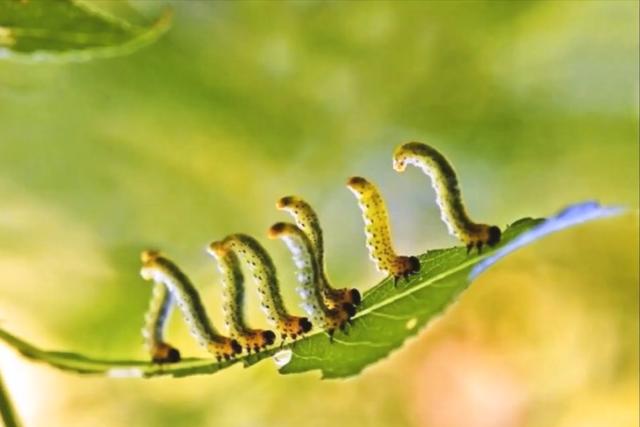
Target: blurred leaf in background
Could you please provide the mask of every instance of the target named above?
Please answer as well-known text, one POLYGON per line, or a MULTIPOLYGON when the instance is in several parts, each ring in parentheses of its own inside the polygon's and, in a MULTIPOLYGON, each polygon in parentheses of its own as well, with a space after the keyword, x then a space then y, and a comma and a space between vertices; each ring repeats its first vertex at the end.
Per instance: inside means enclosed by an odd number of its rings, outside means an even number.
POLYGON ((13 58, 29 61, 44 61, 87 60, 96 58, 126 54, 154 41, 168 29, 171 16, 168 10, 154 23, 145 28, 115 17, 92 7, 92 3, 68 0, 5 0, 0 3, 0 58, 13 58))
MULTIPOLYGON (((441 149, 457 167, 470 211, 502 226, 513 218, 545 215, 570 202, 587 199, 638 207, 638 3, 634 1, 494 2, 285 2, 131 1, 94 1, 90 7, 133 22, 153 22, 168 5, 174 12, 171 30, 153 44, 130 55, 81 63, 42 63, 0 62, 0 315, 3 327, 53 348, 72 348, 107 357, 144 357, 139 329, 151 290, 138 276, 138 251, 149 246, 165 249, 195 279, 216 324, 221 326, 219 279, 203 248, 210 241, 237 230, 261 237, 280 214, 272 207, 277 197, 299 193, 316 206, 325 228, 329 271, 337 285, 363 288, 380 279, 367 258, 358 209, 344 185, 345 177, 362 174, 378 183, 388 202, 399 249, 408 253, 455 245, 440 222, 432 190, 417 170, 400 176, 391 169, 391 151, 400 141, 423 140, 441 149)), ((75 377, 29 364, 2 347, 0 361, 5 380, 27 425, 190 425, 281 425, 533 426, 638 425, 638 218, 636 214, 563 233, 522 251, 484 275, 447 316, 386 361, 349 381, 319 381, 317 375, 280 376, 267 362, 247 370, 235 367, 211 377, 141 381, 75 377)), ((276 260, 289 301, 294 301, 291 262, 283 245, 263 241, 276 260)), ((178 321, 168 331, 188 354, 202 356, 178 321)), ((255 301, 249 301, 253 324, 263 322, 255 301)))

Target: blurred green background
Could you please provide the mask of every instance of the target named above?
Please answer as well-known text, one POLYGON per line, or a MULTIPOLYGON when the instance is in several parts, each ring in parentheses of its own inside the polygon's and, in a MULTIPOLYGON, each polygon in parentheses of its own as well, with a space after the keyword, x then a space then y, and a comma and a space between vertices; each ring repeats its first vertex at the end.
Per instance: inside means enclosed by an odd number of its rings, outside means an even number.
MULTIPOLYGON (((329 271, 337 285, 366 289, 381 278, 367 259, 359 209, 344 184, 350 175, 364 175, 378 184, 389 203, 397 246, 405 253, 457 245, 441 223, 428 180, 415 168, 400 176, 390 168, 393 147, 408 140, 426 141, 442 150, 458 169, 465 198, 474 218, 505 225, 522 216, 545 216, 572 202, 593 199, 632 207, 631 214, 565 231, 518 252, 481 277, 446 315, 397 352, 354 379, 322 382, 315 373, 281 377, 269 360, 247 370, 237 366, 212 376, 142 381, 79 377, 28 363, 5 347, 0 347, 0 367, 26 425, 105 426, 299 426, 634 426, 638 426, 638 71, 638 1, 422 2, 236 2, 174 1, 94 2, 97 6, 134 19, 157 16, 168 3, 175 11, 173 28, 158 43, 126 57, 75 64, 23 64, 0 61, 0 320, 2 327, 49 348, 70 349, 101 357, 145 357, 140 332, 151 289, 138 275, 140 249, 159 247, 177 261, 197 282, 216 324, 220 326, 218 274, 203 248, 210 241, 241 230, 259 237, 273 254, 283 282, 293 282, 291 262, 283 245, 263 239, 269 224, 287 218, 273 208, 277 197, 301 194, 317 208, 325 228, 329 271)), ((189 355, 203 356, 176 315, 168 334, 189 355)), ((263 322, 250 299, 254 324, 263 322)), ((293 290, 287 289, 287 302, 294 308, 293 290)))

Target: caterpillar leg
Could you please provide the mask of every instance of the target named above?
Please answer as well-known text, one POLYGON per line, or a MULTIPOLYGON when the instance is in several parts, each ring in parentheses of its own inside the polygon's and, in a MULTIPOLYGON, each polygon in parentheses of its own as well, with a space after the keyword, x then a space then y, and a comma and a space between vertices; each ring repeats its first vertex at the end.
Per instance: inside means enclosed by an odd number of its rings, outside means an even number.
POLYGON ((168 344, 163 342, 159 342, 151 351, 151 357, 153 362, 158 364, 173 363, 179 362, 181 360, 181 356, 179 350, 172 346, 168 344))
POLYGON ((247 351, 248 355, 253 351, 256 353, 270 346, 275 342, 276 336, 274 332, 270 330, 255 329, 253 330, 246 330, 240 333, 230 335, 247 351))

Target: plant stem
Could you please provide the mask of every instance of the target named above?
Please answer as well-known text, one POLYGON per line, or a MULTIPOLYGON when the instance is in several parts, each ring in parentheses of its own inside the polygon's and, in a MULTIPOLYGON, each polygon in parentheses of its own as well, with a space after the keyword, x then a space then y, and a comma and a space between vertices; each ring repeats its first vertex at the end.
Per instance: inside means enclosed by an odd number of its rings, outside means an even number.
POLYGON ((19 427, 20 425, 18 419, 7 391, 4 385, 3 380, 0 373, 0 415, 5 427, 19 427))

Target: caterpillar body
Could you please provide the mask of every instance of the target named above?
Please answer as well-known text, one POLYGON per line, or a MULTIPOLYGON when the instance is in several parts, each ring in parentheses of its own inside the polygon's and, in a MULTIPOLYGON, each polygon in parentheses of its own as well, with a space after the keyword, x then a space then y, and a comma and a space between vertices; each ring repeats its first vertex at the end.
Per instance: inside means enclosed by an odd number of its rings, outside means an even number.
POLYGON ((493 247, 500 241, 501 232, 499 227, 485 224, 476 223, 471 220, 462 201, 462 197, 455 171, 451 165, 441 153, 432 147, 423 143, 415 142, 409 142, 398 147, 395 151, 393 157, 393 168, 399 172, 405 171, 406 165, 413 165, 419 168, 430 177, 437 196, 437 203, 441 211, 441 217, 447 226, 449 233, 455 236, 465 244, 468 252, 475 247, 480 252, 485 244, 493 247))
POLYGON ((231 337, 236 339, 250 354, 252 350, 256 352, 274 343, 275 335, 271 330, 254 329, 247 326, 244 315, 244 279, 238 258, 234 252, 227 250, 222 242, 212 242, 206 251, 217 260, 218 268, 222 276, 223 302, 223 311, 227 328, 231 337))
POLYGON ((175 301, 172 295, 164 284, 160 282, 156 282, 153 287, 152 296, 148 310, 145 316, 145 324, 142 332, 146 347, 150 354, 152 361, 159 363, 172 363, 180 361, 180 354, 179 350, 167 343, 164 337, 165 329, 174 305, 175 301))
POLYGON ((243 350, 236 340, 219 334, 214 328, 209 319, 197 291, 188 278, 172 261, 156 252, 147 250, 142 253, 141 258, 143 265, 139 274, 146 280, 152 280, 156 283, 162 283, 175 299, 190 330, 191 335, 196 339, 201 346, 205 348, 219 360, 230 359, 243 350))
POLYGON ((324 251, 323 232, 317 214, 307 202, 296 196, 287 196, 277 200, 276 207, 279 209, 287 212, 293 217, 297 225, 304 233, 307 237, 311 246, 313 258, 315 262, 319 277, 317 283, 320 288, 324 298, 326 305, 330 308, 340 307, 346 303, 356 306, 361 302, 361 296, 358 290, 354 288, 350 289, 345 288, 341 289, 337 289, 332 287, 326 273, 324 257, 324 251))
POLYGON ((401 256, 396 254, 392 244, 389 216, 383 198, 374 184, 361 177, 352 177, 347 181, 347 186, 357 198, 363 217, 365 228, 366 243, 370 257, 379 270, 393 276, 395 282, 400 278, 406 278, 420 270, 420 262, 416 256, 401 256))
POLYGON ((319 272, 314 255, 314 249, 308 237, 300 228, 293 224, 280 222, 273 225, 268 232, 271 239, 280 238, 287 246, 291 252, 297 268, 297 278, 300 286, 297 290, 303 301, 303 307, 312 320, 312 323, 320 325, 332 337, 336 329, 344 330, 349 320, 355 313, 355 307, 350 303, 344 301, 340 307, 329 308, 326 303, 322 288, 319 284, 320 278, 319 272))
POLYGON ((311 330, 313 324, 305 317, 290 315, 284 304, 279 288, 275 265, 266 251, 253 237, 243 234, 233 234, 226 237, 223 241, 225 248, 237 254, 238 258, 244 261, 254 278, 257 284, 259 297, 261 301, 261 306, 269 321, 281 335, 283 342, 288 337, 294 339, 311 330))

